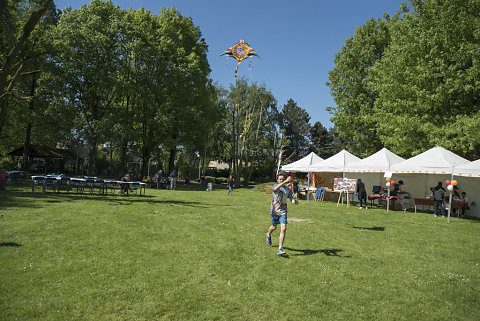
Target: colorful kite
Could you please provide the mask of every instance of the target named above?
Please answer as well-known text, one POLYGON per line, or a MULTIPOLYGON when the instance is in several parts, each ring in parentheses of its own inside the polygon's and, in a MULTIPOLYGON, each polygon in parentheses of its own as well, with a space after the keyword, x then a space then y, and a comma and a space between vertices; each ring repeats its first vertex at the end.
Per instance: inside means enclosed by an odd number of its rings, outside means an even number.
POLYGON ((224 51, 224 53, 220 56, 224 56, 231 57, 235 58, 237 61, 237 66, 235 70, 235 79, 237 79, 237 74, 240 63, 246 58, 248 57, 250 58, 249 71, 251 68, 251 56, 255 56, 259 57, 254 49, 242 39, 240 41, 233 46, 224 51))

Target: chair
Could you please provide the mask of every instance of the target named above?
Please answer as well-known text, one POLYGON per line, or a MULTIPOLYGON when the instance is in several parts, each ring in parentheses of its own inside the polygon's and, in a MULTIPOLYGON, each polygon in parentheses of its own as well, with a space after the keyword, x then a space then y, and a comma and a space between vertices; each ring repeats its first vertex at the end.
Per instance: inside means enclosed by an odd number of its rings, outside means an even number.
POLYGON ((41 175, 36 175, 31 177, 32 179, 32 192, 35 192, 35 188, 36 186, 40 186, 42 188, 42 192, 45 192, 45 185, 46 177, 41 175))
POLYGON ((323 202, 325 192, 326 188, 325 187, 321 187, 317 189, 315 196, 315 201, 321 201, 323 202))
POLYGON ((402 200, 399 197, 395 196, 387 196, 380 198, 387 204, 388 199, 390 199, 390 205, 395 211, 396 207, 396 201, 398 200, 402 200))
POLYGON ((380 186, 373 186, 372 190, 372 194, 368 196, 368 200, 370 200, 371 204, 372 207, 375 199, 376 201, 377 199, 377 205, 380 205, 380 200, 383 200, 382 195, 382 187, 380 186))
POLYGON ((71 189, 70 184, 70 178, 65 176, 60 176, 62 177, 57 178, 57 193, 58 193, 62 190, 69 192, 70 192, 71 189))
POLYGON ((75 189, 76 191, 76 193, 84 193, 85 183, 86 185, 86 180, 82 178, 70 178, 70 188, 71 190, 75 189))

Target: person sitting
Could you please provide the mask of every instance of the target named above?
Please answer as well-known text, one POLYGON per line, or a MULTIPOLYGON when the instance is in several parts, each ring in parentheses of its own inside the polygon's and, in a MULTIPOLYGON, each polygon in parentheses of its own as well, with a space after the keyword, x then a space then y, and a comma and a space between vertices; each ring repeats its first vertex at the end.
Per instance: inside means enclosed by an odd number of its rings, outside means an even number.
MULTIPOLYGON (((449 196, 444 196, 443 202, 443 206, 445 213, 441 216, 445 217, 446 213, 448 213, 450 206, 449 200, 449 196)), ((453 208, 452 209, 453 211, 453 208)))
POLYGON ((461 200, 464 204, 464 207, 462 208, 461 217, 465 217, 465 213, 467 209, 470 209, 468 205, 469 203, 468 197, 466 196, 466 192, 462 192, 460 198, 460 202, 461 200))
MULTIPOLYGON (((125 183, 122 183, 121 186, 121 193, 129 195, 128 194, 130 188, 129 184, 125 183)), ((128 172, 121 178, 121 182, 130 182, 131 180, 130 174, 128 172)))
POLYGON ((164 176, 160 176, 159 182, 160 184, 160 188, 165 189, 167 188, 167 183, 164 176))

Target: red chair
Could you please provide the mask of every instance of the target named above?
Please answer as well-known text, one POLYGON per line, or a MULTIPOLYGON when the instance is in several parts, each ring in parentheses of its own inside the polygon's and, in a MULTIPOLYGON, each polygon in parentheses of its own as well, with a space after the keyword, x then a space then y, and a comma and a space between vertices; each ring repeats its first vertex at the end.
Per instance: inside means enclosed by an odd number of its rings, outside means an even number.
POLYGON ((371 202, 371 206, 373 206, 374 200, 377 200, 377 205, 380 206, 380 200, 383 200, 382 195, 384 192, 384 188, 380 186, 373 186, 372 191, 373 194, 372 194, 368 196, 368 200, 371 202))

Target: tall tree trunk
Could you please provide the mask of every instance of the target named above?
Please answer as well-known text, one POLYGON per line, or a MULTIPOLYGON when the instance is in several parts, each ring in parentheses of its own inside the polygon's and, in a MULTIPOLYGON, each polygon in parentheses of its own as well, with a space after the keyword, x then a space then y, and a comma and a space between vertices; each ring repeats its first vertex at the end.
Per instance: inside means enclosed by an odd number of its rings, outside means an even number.
POLYGON ((126 174, 127 166, 127 158, 128 142, 125 138, 124 140, 123 138, 121 146, 120 166, 120 175, 123 175, 125 172, 126 174))
POLYGON ((144 143, 144 146, 142 150, 142 161, 141 176, 142 178, 147 176, 148 174, 148 170, 149 162, 151 155, 151 149, 150 145, 145 145, 144 143))
POLYGON ((154 138, 154 131, 151 125, 149 128, 146 121, 143 124, 143 134, 142 141, 143 145, 142 150, 142 159, 141 178, 145 177, 149 175, 148 170, 148 168, 153 148, 154 144, 153 142, 154 138))
MULTIPOLYGON (((22 170, 26 171, 29 170, 30 164, 30 151, 31 137, 32 125, 32 121, 30 118, 29 121, 27 125, 25 138, 23 155, 22 170)), ((35 75, 32 79, 30 95, 31 98, 29 104, 29 108, 30 114, 32 114, 34 109, 34 97, 36 85, 36 79, 35 75)))
POLYGON ((90 143, 88 155, 88 159, 87 174, 90 176, 96 176, 96 171, 95 173, 96 167, 97 145, 97 138, 94 134, 90 139, 90 143))
POLYGON ((168 175, 169 175, 174 168, 175 164, 176 152, 176 146, 175 148, 171 148, 169 152, 169 172, 165 174, 168 175))
POLYGON ((113 175, 113 152, 114 148, 112 143, 110 143, 109 158, 109 176, 112 177, 113 175))
POLYGON ((233 176, 236 182, 237 178, 237 166, 236 147, 236 135, 235 118, 236 108, 234 105, 234 109, 232 113, 232 146, 231 150, 232 164, 232 172, 233 176))

